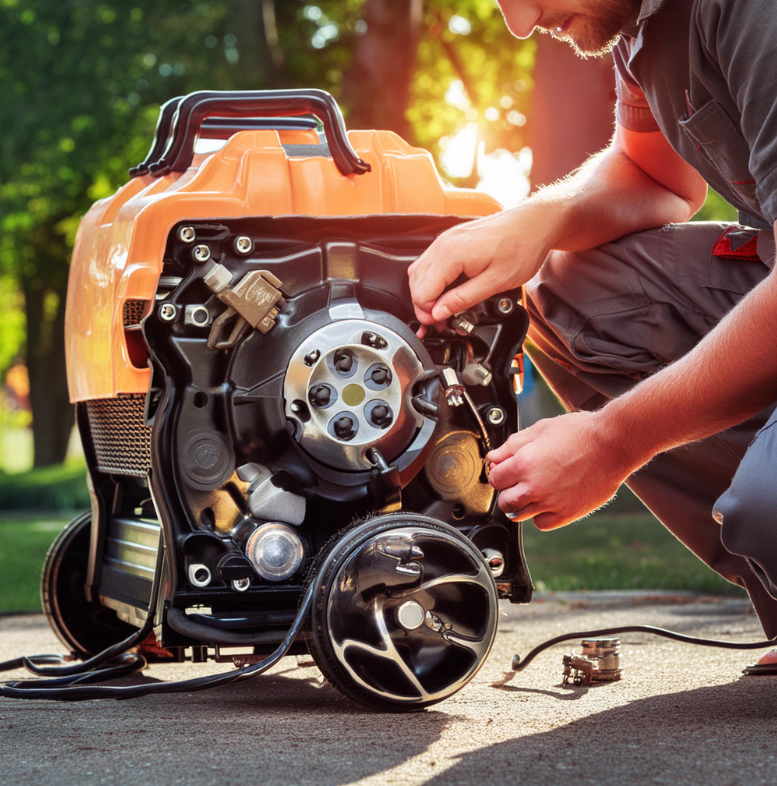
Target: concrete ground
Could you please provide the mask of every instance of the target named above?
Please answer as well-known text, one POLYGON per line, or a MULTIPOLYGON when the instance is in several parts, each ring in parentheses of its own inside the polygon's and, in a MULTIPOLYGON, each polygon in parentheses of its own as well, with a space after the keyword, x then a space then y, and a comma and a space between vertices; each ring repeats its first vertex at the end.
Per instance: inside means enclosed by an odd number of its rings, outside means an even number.
MULTIPOLYGON (((137 784, 237 785, 274 784, 459 784, 524 783, 604 786, 631 784, 777 784, 777 677, 740 677, 741 669, 757 657, 752 653, 692 647, 640 634, 625 635, 622 648, 625 673, 622 682, 575 689, 561 686, 561 646, 541 655, 527 670, 503 684, 513 654, 561 632, 637 622, 668 627, 688 633, 744 641, 762 638, 758 622, 742 601, 662 595, 592 593, 541 599, 524 608, 505 605, 495 648, 475 680, 459 694, 430 710, 412 715, 376 714, 355 706, 322 682, 316 668, 298 668, 296 658, 286 658, 269 674, 249 683, 201 693, 151 697, 120 702, 49 703, 0 700, 0 774, 6 784, 137 784)), ((40 615, 0 619, 0 661, 25 652, 58 652, 58 645, 40 615)), ((169 679, 206 674, 223 664, 153 666, 147 673, 150 678, 169 679)))

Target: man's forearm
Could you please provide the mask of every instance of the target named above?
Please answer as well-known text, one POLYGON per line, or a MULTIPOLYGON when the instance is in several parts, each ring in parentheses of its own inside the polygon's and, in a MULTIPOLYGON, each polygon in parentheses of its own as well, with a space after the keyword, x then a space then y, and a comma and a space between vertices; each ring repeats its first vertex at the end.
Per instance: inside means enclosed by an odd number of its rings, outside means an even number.
POLYGON ((535 209, 549 237, 549 248, 572 251, 592 248, 632 233, 673 223, 686 222, 696 210, 692 201, 663 186, 643 171, 625 154, 613 146, 594 156, 572 175, 541 190, 521 207, 535 209))
POLYGON ((687 355, 643 382, 631 391, 608 404, 598 413, 603 439, 612 441, 613 450, 623 451, 625 461, 636 469, 655 455, 677 446, 701 439, 745 420, 777 400, 777 273, 773 272, 749 294, 687 355))

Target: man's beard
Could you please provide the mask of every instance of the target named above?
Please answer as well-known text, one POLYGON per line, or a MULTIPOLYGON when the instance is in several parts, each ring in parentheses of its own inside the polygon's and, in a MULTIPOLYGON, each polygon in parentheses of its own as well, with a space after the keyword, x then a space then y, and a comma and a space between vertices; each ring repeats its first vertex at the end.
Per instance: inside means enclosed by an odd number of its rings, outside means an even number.
POLYGON ((568 16, 543 20, 543 27, 536 28, 541 32, 547 33, 558 40, 564 41, 570 44, 581 58, 600 57, 611 52, 625 28, 636 21, 641 5, 641 0, 588 0, 588 5, 584 13, 576 14, 568 31, 559 32, 558 28, 564 24, 568 16))

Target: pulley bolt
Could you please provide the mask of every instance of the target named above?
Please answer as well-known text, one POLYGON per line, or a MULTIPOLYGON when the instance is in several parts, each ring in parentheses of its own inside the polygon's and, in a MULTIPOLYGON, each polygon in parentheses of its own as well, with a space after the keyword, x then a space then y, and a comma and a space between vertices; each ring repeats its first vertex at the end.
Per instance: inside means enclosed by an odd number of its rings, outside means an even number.
POLYGON ((370 419, 373 424, 374 425, 382 428, 388 426, 392 420, 392 414, 390 408, 384 404, 379 404, 374 406, 370 413, 370 419))
POLYGON ((317 362, 320 357, 320 351, 317 349, 309 353, 304 357, 304 361, 306 365, 311 366, 316 362, 317 362))
POLYGON ((381 366, 377 366, 371 373, 371 380, 378 385, 384 385, 390 382, 390 373, 387 367, 381 366))
POLYGON ((178 233, 178 237, 180 241, 188 244, 194 241, 196 235, 193 227, 189 226, 184 226, 179 229, 178 233))
POLYGON ((203 243, 194 247, 192 251, 192 254, 194 261, 201 264, 207 262, 211 257, 211 252, 209 247, 203 243))
POLYGON ((504 423, 506 418, 506 411, 500 407, 495 406, 488 409, 486 416, 488 422, 494 426, 498 426, 504 423))
POLYGON ((238 236, 234 242, 234 247, 237 253, 244 255, 249 254, 253 249, 253 244, 250 238, 246 236, 238 236))
POLYGON ((508 315, 512 313, 514 309, 514 304, 512 300, 508 298, 500 298, 497 303, 497 308, 500 314, 504 315, 508 315))
POLYGON ((355 434, 354 425, 352 420, 346 416, 342 416, 337 418, 333 425, 333 430, 337 438, 344 440, 350 440, 355 434))
POLYGON ((412 600, 407 600, 399 605, 396 609, 396 620, 400 627, 407 631, 411 631, 416 630, 424 624, 426 612, 422 605, 418 601, 412 600))
POLYGON ((330 388, 322 384, 318 384, 311 388, 309 392, 309 398, 310 402, 314 407, 321 408, 328 406, 331 402, 332 398, 330 388))
POLYGON ((353 367, 353 358, 348 352, 343 352, 335 357, 334 365, 338 371, 344 374, 350 372, 353 367))
POLYGON ((171 303, 165 303, 160 306, 158 313, 159 318, 166 322, 171 322, 175 319, 177 314, 177 310, 175 306, 171 303))

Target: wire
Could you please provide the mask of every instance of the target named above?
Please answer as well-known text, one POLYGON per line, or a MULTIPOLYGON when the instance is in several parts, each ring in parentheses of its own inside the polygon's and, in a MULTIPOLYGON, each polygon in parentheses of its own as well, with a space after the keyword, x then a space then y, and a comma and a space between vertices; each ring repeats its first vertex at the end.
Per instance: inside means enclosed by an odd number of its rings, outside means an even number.
POLYGON ((315 590, 315 582, 311 582, 303 598, 294 621, 281 644, 268 656, 257 663, 229 672, 185 680, 128 686, 85 685, 81 684, 62 687, 37 687, 37 682, 26 688, 18 683, 0 684, 0 696, 11 698, 63 701, 79 701, 99 699, 128 699, 154 694, 196 692, 253 678, 273 667, 290 649, 301 629, 312 604, 312 600, 315 590))
POLYGON ((777 640, 767 640, 759 642, 749 642, 743 643, 700 638, 657 627, 645 625, 632 625, 564 634, 548 640, 542 643, 533 649, 523 658, 517 653, 513 658, 511 666, 512 670, 518 672, 524 670, 536 656, 547 649, 565 641, 607 636, 625 633, 640 632, 658 636, 689 644, 726 649, 743 650, 751 650, 762 649, 775 646, 777 640))

